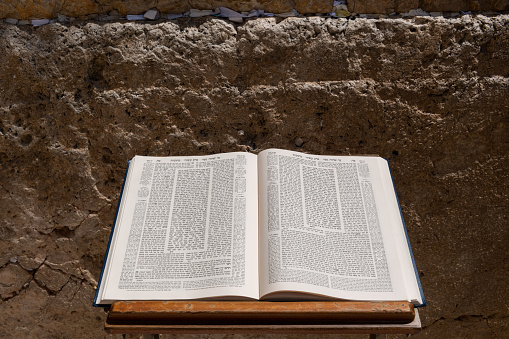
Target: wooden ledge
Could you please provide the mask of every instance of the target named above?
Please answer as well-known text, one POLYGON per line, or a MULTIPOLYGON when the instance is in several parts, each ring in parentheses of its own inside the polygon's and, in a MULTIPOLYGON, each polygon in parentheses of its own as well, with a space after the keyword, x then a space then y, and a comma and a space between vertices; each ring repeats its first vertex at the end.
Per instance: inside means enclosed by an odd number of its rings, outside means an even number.
POLYGON ((371 334, 374 328, 384 329, 381 333, 414 333, 420 329, 420 323, 414 324, 418 316, 412 304, 405 301, 383 302, 358 302, 338 301, 316 302, 310 301, 300 302, 230 301, 127 301, 114 303, 109 310, 105 326, 108 333, 367 333, 355 331, 371 326, 371 334), (348 331, 337 332, 340 328, 349 329, 348 331), (407 331, 400 331, 406 327, 407 331))

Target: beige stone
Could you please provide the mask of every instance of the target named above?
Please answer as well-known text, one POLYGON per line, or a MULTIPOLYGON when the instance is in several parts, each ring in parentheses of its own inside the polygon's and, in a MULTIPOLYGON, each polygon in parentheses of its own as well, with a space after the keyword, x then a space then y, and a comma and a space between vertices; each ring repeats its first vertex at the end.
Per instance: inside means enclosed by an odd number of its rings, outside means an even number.
POLYGON ((189 11, 190 7, 189 2, 188 0, 158 0, 156 8, 162 13, 177 13, 175 14, 183 13, 189 11))
POLYGON ((464 11, 473 11, 477 12, 482 11, 489 11, 493 10, 498 11, 509 10, 509 0, 442 0, 438 1, 432 0, 421 0, 420 5, 424 10, 432 12, 433 11, 449 11, 453 12, 464 11))
POLYGON ((32 19, 37 18, 41 19, 54 17, 61 8, 64 1, 62 0, 27 0, 23 1, 13 0, 0 0, 0 18, 15 18, 19 20, 26 19, 32 19))
POLYGON ((448 12, 471 11, 487 11, 494 10, 496 11, 509 10, 509 0, 381 0, 348 0, 348 6, 349 10, 359 13, 387 13, 392 9, 398 12, 407 12, 413 9, 421 8, 428 12, 448 12))
MULTIPOLYGON (((227 7, 237 11, 248 11, 252 9, 262 9, 268 12, 279 13, 289 12, 294 9, 303 14, 312 13, 329 13, 332 9, 333 0, 315 0, 311 1, 297 0, 250 0, 246 1, 240 0, 151 0, 147 1, 139 0, 78 0, 74 1, 54 0, 28 0, 24 1, 6 0, 0 0, 0 18, 26 19, 47 18, 56 18, 58 14, 65 15, 71 17, 83 18, 99 14, 106 14, 113 10, 122 15, 133 14, 142 14, 152 8, 156 8, 162 13, 182 13, 187 11, 191 8, 212 10, 220 6, 227 7)), ((388 14, 395 11, 400 12, 407 12, 413 9, 421 8, 428 12, 491 11, 498 11, 509 10, 509 0, 395 0, 349 0, 347 4, 350 12, 388 14)))
POLYGON ((394 12, 396 7, 395 6, 396 0, 351 0, 347 2, 348 10, 353 13, 384 13, 388 14, 394 12))
POLYGON ((71 17, 84 17, 95 14, 106 14, 113 10, 122 15, 133 14, 141 14, 152 8, 156 8, 163 13, 182 13, 187 11, 191 8, 202 9, 214 9, 220 6, 227 7, 237 11, 248 11, 254 9, 262 9, 268 12, 278 13, 289 12, 294 8, 303 13, 329 13, 332 9, 332 0, 297 1, 287 0, 251 0, 247 1, 233 0, 152 0, 148 1, 138 0, 78 0, 74 1, 52 0, 44 0, 40 1, 32 0, 22 2, 11 0, 1 0, 0 5, 0 18, 32 19, 37 18, 54 18, 59 14, 71 17))
POLYGON ((398 0, 396 1, 395 2, 395 11, 399 13, 404 13, 410 11, 410 10, 419 8, 419 0, 398 0))
POLYGON ((420 0, 420 7, 424 10, 428 12, 442 11, 451 12, 456 12, 469 10, 468 0, 420 0))
POLYGON ((333 5, 333 0, 315 0, 311 1, 301 0, 295 0, 295 8, 299 13, 304 14, 311 13, 309 14, 318 13, 331 13, 333 5))
POLYGON ((142 14, 148 10, 157 6, 157 0, 146 0, 148 1, 142 0, 97 0, 97 2, 108 9, 107 11, 113 9, 117 10, 121 15, 136 14, 142 14))
POLYGON ((247 1, 241 0, 189 0, 189 4, 192 8, 201 9, 214 9, 218 7, 227 7, 233 10, 238 11, 249 11, 253 9, 263 9, 268 12, 278 13, 289 12, 294 8, 294 2, 291 0, 251 0, 247 1))
POLYGON ((86 16, 92 14, 96 13, 97 14, 101 14, 105 13, 104 8, 100 6, 98 2, 93 0, 75 0, 73 1, 65 1, 58 14, 62 14, 71 17, 75 17, 77 18, 86 16))

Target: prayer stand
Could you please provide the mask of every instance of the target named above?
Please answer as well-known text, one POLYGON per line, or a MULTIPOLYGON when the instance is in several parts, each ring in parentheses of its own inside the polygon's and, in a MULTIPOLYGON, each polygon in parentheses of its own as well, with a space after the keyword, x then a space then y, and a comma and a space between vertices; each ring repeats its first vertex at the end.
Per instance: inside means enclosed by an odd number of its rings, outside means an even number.
POLYGON ((238 334, 242 333, 257 334, 370 334, 372 338, 383 338, 387 334, 413 334, 420 331, 421 324, 418 312, 411 303, 404 301, 380 302, 329 301, 323 302, 312 301, 290 302, 243 301, 125 301, 112 303, 105 324, 105 331, 112 334, 155 334, 186 334, 238 334))

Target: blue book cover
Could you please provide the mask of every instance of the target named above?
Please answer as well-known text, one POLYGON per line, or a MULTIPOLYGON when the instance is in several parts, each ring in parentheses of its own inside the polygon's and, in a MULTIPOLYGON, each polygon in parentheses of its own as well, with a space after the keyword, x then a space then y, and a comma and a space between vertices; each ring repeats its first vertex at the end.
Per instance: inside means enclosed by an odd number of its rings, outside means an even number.
POLYGON ((424 295, 422 286, 417 268, 413 253, 408 234, 406 225, 404 220, 402 211, 395 185, 393 177, 391 168, 390 167, 389 162, 386 158, 385 160, 387 161, 395 194, 398 205, 399 210, 401 219, 404 227, 405 235, 407 241, 410 254, 413 265, 415 275, 419 289, 419 290, 423 303, 418 305, 413 305, 416 307, 421 307, 426 306, 426 300, 424 295))
POLYGON ((107 258, 109 253, 110 248, 115 227, 121 203, 123 196, 125 183, 127 175, 129 168, 130 160, 128 163, 124 178, 118 203, 116 212, 111 231, 106 251, 103 262, 103 264, 100 275, 95 295, 93 303, 93 306, 98 307, 108 307, 111 305, 101 304, 97 304, 98 295, 103 277, 104 272, 107 258))

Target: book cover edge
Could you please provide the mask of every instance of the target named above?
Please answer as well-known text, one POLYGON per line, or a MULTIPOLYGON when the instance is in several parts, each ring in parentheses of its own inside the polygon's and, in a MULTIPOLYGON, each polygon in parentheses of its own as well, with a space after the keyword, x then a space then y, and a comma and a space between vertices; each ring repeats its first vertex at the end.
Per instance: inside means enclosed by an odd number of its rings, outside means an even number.
POLYGON ((98 295, 102 281, 106 263, 110 248, 114 231, 116 224, 119 211, 121 203, 123 196, 125 184, 131 160, 129 160, 127 166, 125 173, 119 198, 117 208, 113 222, 112 229, 111 229, 107 247, 103 262, 103 264, 100 275, 96 290, 95 296, 93 302, 93 307, 108 307, 111 305, 105 304, 97 304, 98 295))
POLYGON ((403 215, 401 208, 401 206, 397 192, 392 172, 388 159, 385 159, 387 163, 389 170, 393 187, 397 202, 400 215, 403 225, 403 227, 408 246, 411 258, 413 264, 414 272, 417 282, 419 290, 422 300, 422 304, 414 305, 416 307, 422 307, 427 305, 419 275, 416 264, 411 245, 403 215))

